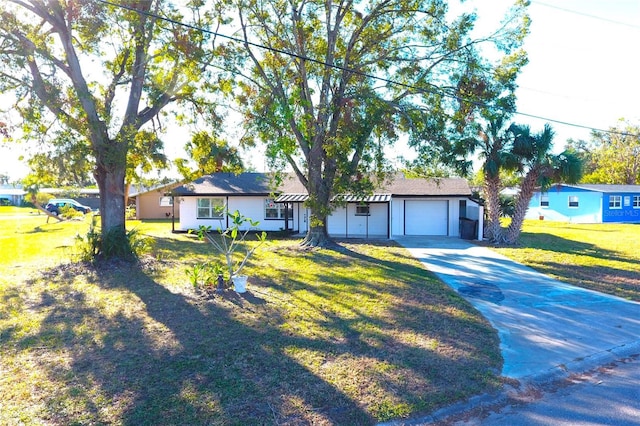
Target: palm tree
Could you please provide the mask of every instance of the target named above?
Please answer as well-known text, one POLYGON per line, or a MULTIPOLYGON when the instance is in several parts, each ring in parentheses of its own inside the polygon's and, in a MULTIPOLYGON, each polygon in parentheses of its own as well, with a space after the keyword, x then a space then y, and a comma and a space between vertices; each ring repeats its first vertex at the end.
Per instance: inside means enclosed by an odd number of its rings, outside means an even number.
POLYGON ((511 222, 505 232, 501 232, 500 238, 498 242, 512 245, 518 241, 521 231, 523 222, 530 202, 537 186, 545 190, 554 182, 577 183, 582 175, 582 162, 572 151, 565 151, 558 155, 551 154, 554 133, 550 125, 546 124, 541 132, 532 135, 529 127, 513 124, 509 127, 509 131, 513 136, 513 142, 511 154, 519 165, 519 171, 524 174, 520 186, 520 190, 516 198, 514 212, 511 222))
POLYGON ((483 189, 486 202, 487 217, 486 234, 490 241, 497 244, 514 244, 518 241, 529 203, 537 186, 545 189, 555 182, 575 183, 582 177, 582 162, 573 151, 566 151, 559 155, 551 154, 554 132, 548 123, 540 133, 532 133, 530 127, 525 125, 512 124, 504 130, 505 121, 504 117, 495 117, 488 122, 485 128, 481 129, 478 144, 480 156, 484 161, 482 170, 484 179, 483 189), (520 190, 516 198, 511 222, 505 230, 499 222, 503 212, 500 201, 500 192, 504 185, 501 172, 514 172, 520 176, 520 190))
POLYGON ((500 192, 503 186, 500 171, 516 169, 517 165, 509 150, 512 145, 511 135, 504 127, 506 120, 503 115, 490 119, 485 128, 481 128, 479 134, 478 147, 480 151, 479 155, 484 161, 482 169, 483 177, 483 189, 488 219, 486 226, 486 235, 492 241, 499 240, 502 234, 500 220, 502 213, 500 198, 500 192))

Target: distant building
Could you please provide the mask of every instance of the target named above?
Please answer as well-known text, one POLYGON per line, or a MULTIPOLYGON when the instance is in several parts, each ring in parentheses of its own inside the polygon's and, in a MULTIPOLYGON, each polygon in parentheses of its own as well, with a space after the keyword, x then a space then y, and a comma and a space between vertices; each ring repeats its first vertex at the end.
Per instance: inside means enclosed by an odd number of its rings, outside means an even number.
POLYGON ((526 217, 530 219, 540 219, 578 223, 606 223, 617 222, 640 223, 640 185, 600 185, 588 184, 570 185, 558 184, 543 192, 537 191, 531 199, 526 217))
POLYGON ((0 187, 0 205, 7 205, 20 206, 24 201, 24 197, 28 193, 21 188, 9 187, 0 187))
POLYGON ((165 219, 173 217, 179 218, 179 207, 173 205, 174 201, 172 194, 172 190, 181 184, 177 183, 172 183, 151 188, 141 188, 135 189, 130 192, 129 199, 135 202, 136 210, 136 219, 165 219))

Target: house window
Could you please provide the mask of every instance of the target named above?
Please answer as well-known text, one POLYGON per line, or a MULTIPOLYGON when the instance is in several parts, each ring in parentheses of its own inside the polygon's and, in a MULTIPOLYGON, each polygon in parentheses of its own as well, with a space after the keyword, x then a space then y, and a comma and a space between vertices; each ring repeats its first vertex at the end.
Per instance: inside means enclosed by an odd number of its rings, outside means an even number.
POLYGON ((173 197, 169 196, 163 196, 159 198, 159 203, 160 207, 169 207, 173 206, 173 197))
POLYGON ((612 209, 621 209, 622 207, 622 196, 614 195, 613 195, 609 197, 609 208, 612 209))
POLYGON ((541 194, 540 199, 540 207, 549 207, 549 201, 548 194, 541 194))
POLYGON ((569 208, 578 208, 579 206, 579 201, 578 196, 569 196, 568 199, 568 204, 569 208))
POLYGON ((224 210, 224 200, 221 198, 197 198, 197 219, 222 219, 224 210))
POLYGON ((369 216, 370 214, 370 208, 369 204, 359 204, 357 205, 356 206, 356 211, 355 215, 358 216, 369 216))
POLYGON ((640 196, 633 196, 633 208, 640 208, 640 196))
MULTIPOLYGON (((285 203, 275 203, 273 199, 265 199, 265 219, 285 219, 285 203)), ((288 212, 288 218, 291 219, 293 218, 293 210, 292 205, 289 205, 288 212)))

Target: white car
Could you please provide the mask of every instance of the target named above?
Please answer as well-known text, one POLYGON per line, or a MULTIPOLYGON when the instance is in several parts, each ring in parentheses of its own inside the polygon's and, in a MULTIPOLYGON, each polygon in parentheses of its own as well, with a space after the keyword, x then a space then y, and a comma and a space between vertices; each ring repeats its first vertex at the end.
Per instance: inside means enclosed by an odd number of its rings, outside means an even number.
POLYGON ((85 214, 91 212, 92 210, 89 206, 83 205, 75 200, 71 199, 50 199, 45 207, 48 211, 58 215, 60 214, 60 208, 67 206, 72 207, 72 208, 85 214))

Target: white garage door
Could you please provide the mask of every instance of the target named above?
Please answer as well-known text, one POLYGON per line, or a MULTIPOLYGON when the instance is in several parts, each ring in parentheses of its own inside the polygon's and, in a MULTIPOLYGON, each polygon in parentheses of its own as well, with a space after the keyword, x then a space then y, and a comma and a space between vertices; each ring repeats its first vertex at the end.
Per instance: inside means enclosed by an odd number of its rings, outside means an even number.
POLYGON ((432 201, 407 200, 405 203, 405 235, 448 235, 448 201, 444 200, 432 201))

